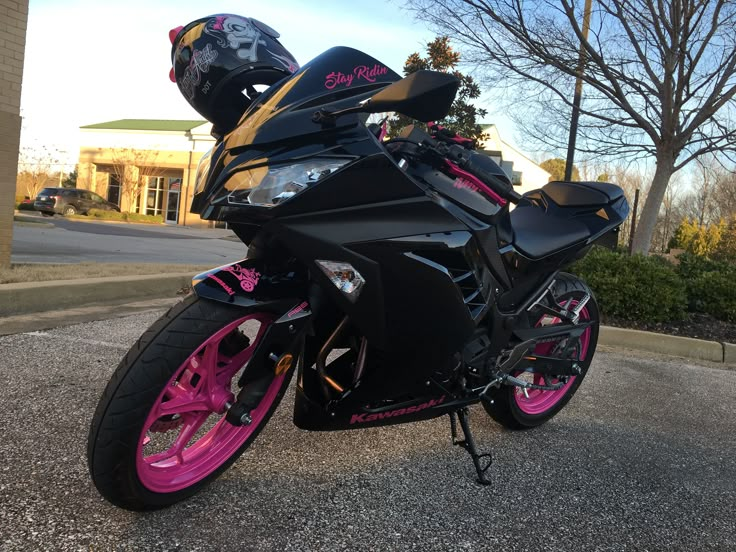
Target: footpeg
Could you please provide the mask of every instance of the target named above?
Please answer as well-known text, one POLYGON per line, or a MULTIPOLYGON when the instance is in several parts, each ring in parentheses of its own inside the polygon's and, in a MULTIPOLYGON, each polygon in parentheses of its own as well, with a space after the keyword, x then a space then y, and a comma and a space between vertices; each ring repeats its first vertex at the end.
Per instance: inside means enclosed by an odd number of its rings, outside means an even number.
POLYGON ((467 408, 462 408, 457 411, 449 414, 450 418, 452 441, 453 445, 460 446, 464 448, 470 455, 478 476, 477 482, 483 485, 489 485, 493 482, 486 474, 492 463, 492 457, 491 453, 479 454, 476 447, 469 425, 467 408), (460 440, 457 436, 456 419, 458 419, 464 435, 464 439, 460 440))

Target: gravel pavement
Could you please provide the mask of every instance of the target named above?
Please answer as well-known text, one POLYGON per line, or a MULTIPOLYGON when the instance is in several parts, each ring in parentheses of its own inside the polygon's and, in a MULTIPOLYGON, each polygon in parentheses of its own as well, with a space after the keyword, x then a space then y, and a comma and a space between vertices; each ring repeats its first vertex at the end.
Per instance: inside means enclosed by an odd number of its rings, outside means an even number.
POLYGON ((493 448, 495 484, 488 488, 475 484, 471 459, 464 450, 450 446, 448 420, 444 418, 409 425, 349 432, 313 433, 297 430, 291 422, 290 393, 258 440, 229 471, 194 498, 163 511, 141 514, 116 509, 99 496, 88 478, 85 454, 89 422, 102 389, 121 356, 161 311, 0 338, 0 430, 2 437, 0 472, 0 551, 41 550, 301 550, 496 550, 513 551, 736 550, 736 371, 721 370, 717 365, 642 353, 600 350, 584 384, 563 412, 542 428, 522 433, 504 431, 475 406, 470 421, 481 449, 493 448))

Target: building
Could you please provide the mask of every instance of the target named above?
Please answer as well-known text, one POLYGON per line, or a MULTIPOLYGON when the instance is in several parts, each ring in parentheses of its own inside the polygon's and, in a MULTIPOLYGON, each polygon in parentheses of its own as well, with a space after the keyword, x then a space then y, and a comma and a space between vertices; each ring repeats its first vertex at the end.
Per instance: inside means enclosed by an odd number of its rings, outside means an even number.
POLYGON ((138 120, 126 119, 81 127, 81 142, 77 181, 77 187, 91 190, 119 205, 123 211, 162 216, 165 223, 194 226, 209 224, 198 216, 188 212, 194 189, 197 165, 203 154, 213 146, 215 141, 211 136, 211 123, 199 120, 138 120))
POLYGON ((490 156, 499 164, 509 177, 518 193, 523 193, 540 188, 550 181, 551 175, 521 152, 501 139, 499 132, 495 125, 481 125, 484 132, 490 137, 478 148, 490 156))
POLYGON ((13 215, 21 125, 20 108, 21 90, 28 11, 28 0, 1 0, 0 5, 0 19, 3 30, 0 53, 0 267, 10 266, 13 224, 13 215))
MULTIPOLYGON (((119 205, 123 211, 162 216, 165 223, 194 226, 210 224, 188 211, 193 195, 197 165, 202 155, 215 144, 211 134, 211 124, 200 120, 137 120, 125 119, 81 127, 81 143, 77 181, 77 187, 91 190, 119 205)), ((550 174, 513 147, 503 141, 494 125, 485 125, 484 130, 490 137, 480 147, 505 170, 520 193, 541 187, 549 181, 550 174)))

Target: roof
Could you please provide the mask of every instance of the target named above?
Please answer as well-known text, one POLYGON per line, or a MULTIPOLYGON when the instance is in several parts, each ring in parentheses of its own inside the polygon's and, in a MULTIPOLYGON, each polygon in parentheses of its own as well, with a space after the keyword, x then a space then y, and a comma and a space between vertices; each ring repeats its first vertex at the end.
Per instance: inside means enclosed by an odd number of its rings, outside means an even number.
POLYGON ((156 131, 165 131, 180 132, 189 131, 206 123, 204 120, 164 120, 142 119, 124 119, 120 120, 93 124, 80 127, 82 129, 100 129, 123 130, 156 131))

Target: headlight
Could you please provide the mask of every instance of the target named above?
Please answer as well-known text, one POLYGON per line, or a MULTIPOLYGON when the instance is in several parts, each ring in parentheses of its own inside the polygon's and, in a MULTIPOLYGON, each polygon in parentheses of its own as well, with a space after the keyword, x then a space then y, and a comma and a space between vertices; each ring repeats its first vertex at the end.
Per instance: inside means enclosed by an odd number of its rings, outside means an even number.
POLYGON ((265 166, 237 172, 230 177, 225 185, 225 189, 229 192, 228 203, 233 204, 266 206, 271 207, 284 202, 313 184, 333 173, 349 162, 351 159, 335 159, 316 158, 290 165, 271 167, 265 166))

